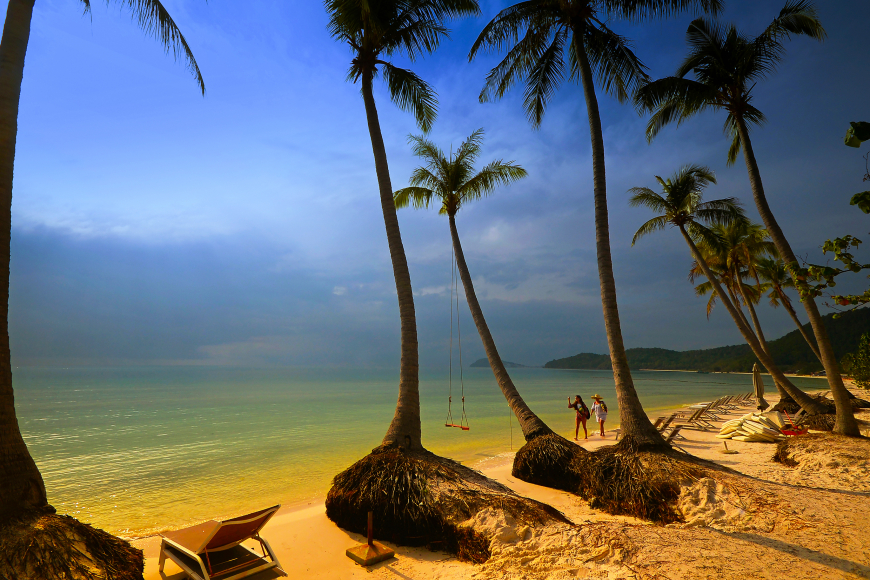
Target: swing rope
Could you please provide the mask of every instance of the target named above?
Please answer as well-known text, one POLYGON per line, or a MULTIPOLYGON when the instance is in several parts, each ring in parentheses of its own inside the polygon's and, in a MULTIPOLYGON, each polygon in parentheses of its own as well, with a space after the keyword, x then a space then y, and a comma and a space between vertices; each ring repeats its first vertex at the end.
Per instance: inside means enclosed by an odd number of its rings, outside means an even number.
POLYGON ((448 415, 445 424, 446 427, 456 427, 466 431, 470 429, 465 407, 464 382, 462 363, 461 338, 461 329, 459 317, 458 269, 454 246, 451 261, 451 294, 450 298, 451 306, 451 318, 449 366, 450 370, 449 382, 448 415), (459 424, 455 424, 452 415, 452 358, 454 297, 455 295, 459 365, 462 411, 459 424))

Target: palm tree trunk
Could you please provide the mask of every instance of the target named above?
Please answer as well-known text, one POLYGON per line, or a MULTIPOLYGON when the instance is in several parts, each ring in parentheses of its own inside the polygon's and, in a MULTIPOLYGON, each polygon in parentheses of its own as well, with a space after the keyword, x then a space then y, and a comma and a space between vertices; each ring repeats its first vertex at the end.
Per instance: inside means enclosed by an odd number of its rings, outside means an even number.
POLYGON ((422 449, 419 392, 418 343, 413 295, 409 271, 401 237, 390 178, 386 153, 372 90, 372 73, 363 76, 362 91, 374 157, 383 214, 397 292, 401 325, 401 355, 399 392, 396 411, 383 441, 383 445, 393 445, 416 450, 422 449))
POLYGON ((727 295, 712 272, 693 241, 683 226, 678 226, 690 249, 693 256, 702 269, 736 324, 739 330, 750 347, 753 353, 772 376, 774 381, 780 383, 787 392, 807 413, 812 414, 824 413, 826 408, 821 404, 793 385, 775 364, 771 357, 762 349, 758 340, 754 333, 741 319, 736 308, 727 295))
MULTIPOLYGON (((750 327, 750 323, 743 312, 743 308, 741 304, 733 290, 730 285, 726 285, 726 288, 733 302, 736 306, 741 319, 747 328, 750 327)), ((744 299, 745 302, 745 296, 744 299)))
POLYGON ((804 326, 799 319, 787 296, 779 286, 775 286, 777 292, 784 307, 794 322, 807 343, 819 361, 823 364, 821 356, 817 347, 807 332, 804 326))
POLYGON ((29 39, 34 0, 10 0, 0 45, 0 280, 0 324, 2 328, 0 335, 0 520, 9 515, 24 510, 48 505, 43 479, 22 438, 15 412, 8 328, 8 315, 12 188, 20 93, 27 47, 29 39))
MULTIPOLYGON (((854 417, 854 412, 840 374, 838 365, 825 326, 814 299, 806 298, 803 302, 813 329, 829 385, 836 407, 836 422, 833 432, 849 436, 860 436, 860 431, 854 417)), ((797 259, 772 213, 766 199, 757 162, 755 158, 747 128, 741 116, 735 115, 736 121, 755 202, 764 224, 780 255, 787 264, 797 264, 797 259)), ((795 284, 802 284, 801 280, 795 280, 795 284)))
MULTIPOLYGON (((769 349, 768 343, 765 338, 756 312, 752 303, 747 296, 742 284, 738 279, 738 286, 740 289, 742 297, 748 308, 759 343, 764 352, 772 359, 774 359, 769 349)), ((790 399, 790 396, 780 383, 774 380, 774 383, 779 393, 781 398, 790 399)))
POLYGON ((486 355, 498 384, 508 403, 517 418, 527 442, 539 436, 551 434, 552 430, 530 409, 519 394, 503 364, 485 320, 474 289, 464 256, 455 222, 455 215, 449 215, 450 230, 458 268, 465 292, 469 308, 483 344, 486 355))
POLYGON ((662 437, 649 420, 643 409, 633 383, 622 338, 611 256, 606 188, 604 144, 598 105, 591 69, 586 52, 578 34, 575 30, 573 35, 581 80, 587 108, 591 142, 592 157, 597 259, 602 300, 604 322, 614 377, 622 431, 626 440, 632 440, 640 446, 660 447, 667 446, 662 437))

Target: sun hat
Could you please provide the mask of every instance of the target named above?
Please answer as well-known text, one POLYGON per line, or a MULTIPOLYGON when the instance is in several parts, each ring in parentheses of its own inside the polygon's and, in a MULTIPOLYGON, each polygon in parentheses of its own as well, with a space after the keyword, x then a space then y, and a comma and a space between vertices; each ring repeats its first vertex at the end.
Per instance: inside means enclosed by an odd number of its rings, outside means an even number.
POLYGON ((602 397, 600 395, 596 394, 591 397, 593 399, 602 400, 602 397))

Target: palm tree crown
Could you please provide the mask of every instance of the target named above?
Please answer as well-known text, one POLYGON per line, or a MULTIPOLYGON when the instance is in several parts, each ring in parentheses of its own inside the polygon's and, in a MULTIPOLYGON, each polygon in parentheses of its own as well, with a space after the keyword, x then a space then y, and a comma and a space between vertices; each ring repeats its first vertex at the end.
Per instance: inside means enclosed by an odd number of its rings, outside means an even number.
POLYGON ((682 229, 695 239, 716 243, 716 235, 702 224, 721 223, 725 224, 744 219, 740 202, 734 197, 706 202, 702 202, 703 191, 707 185, 716 183, 715 176, 709 168, 695 165, 688 165, 675 172, 673 176, 666 180, 659 176, 655 176, 664 191, 660 194, 647 187, 636 187, 629 190, 632 195, 628 204, 634 207, 644 206, 659 214, 642 225, 633 236, 632 245, 640 238, 653 232, 665 229, 668 225, 682 229))
POLYGON ((421 129, 428 132, 436 116, 437 101, 434 89, 412 71, 400 68, 384 59, 397 54, 404 54, 413 61, 421 54, 434 52, 442 39, 449 34, 443 22, 448 19, 479 13, 477 0, 396 0, 372 2, 365 0, 325 0, 326 9, 330 16, 328 28, 333 37, 348 44, 355 54, 348 72, 348 80, 355 82, 360 79, 367 84, 378 75, 380 67, 394 103, 402 109, 412 111, 421 129))
POLYGON ((743 35, 734 25, 725 26, 701 17, 692 22, 687 31, 687 41, 690 47, 690 53, 673 76, 647 84, 635 93, 635 103, 639 109, 654 112, 647 125, 647 138, 651 141, 664 126, 672 122, 679 124, 698 113, 710 109, 721 109, 727 112, 724 130, 732 138, 728 154, 728 164, 734 164, 741 149, 741 139, 738 125, 743 122, 747 126, 762 124, 765 120, 764 114, 752 105, 752 91, 756 83, 772 73, 784 55, 783 41, 794 35, 804 35, 820 40, 826 36, 811 4, 805 0, 787 3, 776 19, 756 38, 743 35), (695 80, 683 78, 693 72, 695 80))
POLYGON ((454 216, 464 203, 476 200, 493 192, 498 184, 506 185, 527 175, 526 170, 512 162, 497 160, 488 164, 478 173, 474 174, 474 164, 480 153, 484 130, 478 128, 449 158, 432 142, 420 136, 410 136, 414 154, 426 160, 426 166, 415 169, 410 180, 411 186, 395 192, 394 199, 397 209, 412 205, 416 208, 427 208, 434 197, 442 203, 439 213, 454 216))

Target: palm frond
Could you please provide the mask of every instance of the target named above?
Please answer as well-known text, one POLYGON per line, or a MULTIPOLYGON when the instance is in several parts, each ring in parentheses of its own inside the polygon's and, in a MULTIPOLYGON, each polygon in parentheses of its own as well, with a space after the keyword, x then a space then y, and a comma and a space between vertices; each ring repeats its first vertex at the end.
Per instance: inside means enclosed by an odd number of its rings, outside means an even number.
POLYGON ((420 187, 408 187, 394 191, 394 204, 397 209, 405 208, 412 204, 415 209, 427 208, 433 196, 433 192, 429 189, 420 187))
POLYGON ((606 16, 638 22, 656 18, 665 18, 692 11, 697 12, 717 13, 722 10, 724 3, 720 0, 608 0, 604 6, 606 16))
POLYGON ((553 37, 552 42, 537 59, 534 64, 528 72, 524 97, 524 107, 527 118, 534 127, 540 126, 548 102, 563 79, 565 66, 563 57, 565 43, 569 33, 565 30, 559 30, 553 37))
POLYGON ((667 200, 659 194, 648 188, 644 187, 637 187, 628 189, 628 193, 632 194, 628 202, 630 207, 646 207, 657 213, 668 213, 674 210, 673 205, 667 200))
POLYGON ((646 133, 648 141, 652 141, 662 128, 670 123, 675 122, 679 125, 692 116, 709 108, 715 103, 717 95, 716 90, 695 81, 678 77, 668 77, 644 85, 638 89, 634 98, 636 107, 641 111, 654 112, 648 123, 646 133))
POLYGON ((493 192, 498 185, 507 185, 527 176, 527 171, 515 163, 498 160, 488 164, 477 174, 460 186, 456 191, 461 201, 473 201, 493 192))
POLYGON ((646 72, 647 68, 632 51, 626 38, 617 34, 602 24, 598 27, 588 26, 582 43, 587 55, 591 67, 602 89, 620 102, 624 102, 629 99, 629 94, 635 94, 638 88, 649 80, 646 72))
MULTIPOLYGON (((184 36, 168 12, 159 0, 106 0, 107 4, 112 1, 129 9, 133 18, 141 29, 147 34, 157 38, 163 45, 166 52, 171 53, 176 61, 180 58, 184 60, 188 69, 192 73, 204 96, 205 86, 203 77, 193 54, 184 36)), ((89 12, 91 7, 90 0, 80 0, 84 3, 85 13, 89 12)))
POLYGON ((526 30, 527 36, 531 24, 535 23, 537 27, 547 28, 545 21, 549 20, 550 24, 554 23, 557 15, 555 10, 548 20, 543 12, 547 5, 539 0, 525 0, 502 10, 485 26, 471 47, 468 57, 470 63, 477 56, 478 52, 499 52, 510 46, 518 43, 522 31, 526 30))
POLYGON ((391 64, 382 61, 381 64, 385 81, 386 81, 393 101, 399 108, 413 113, 419 127, 426 133, 430 130, 437 114, 437 100, 434 89, 417 75, 410 70, 398 68, 391 64))
POLYGON ((632 239, 631 245, 634 246, 637 240, 651 233, 665 229, 670 222, 667 216, 657 216, 644 223, 635 233, 632 239))

